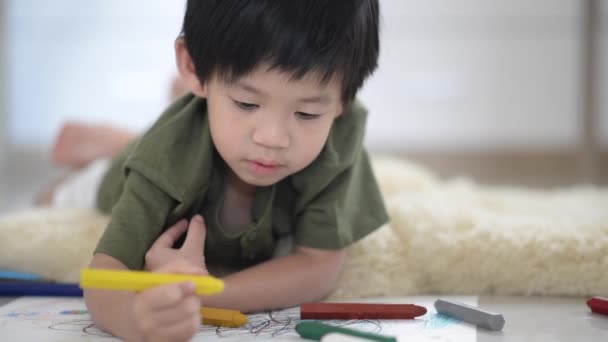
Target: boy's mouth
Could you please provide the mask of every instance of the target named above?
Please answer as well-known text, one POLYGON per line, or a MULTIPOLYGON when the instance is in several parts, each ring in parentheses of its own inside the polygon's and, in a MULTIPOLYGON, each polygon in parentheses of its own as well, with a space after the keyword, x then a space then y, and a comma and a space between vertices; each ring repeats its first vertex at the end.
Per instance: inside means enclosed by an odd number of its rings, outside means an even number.
POLYGON ((277 171, 281 166, 281 164, 275 162, 264 160, 250 160, 250 169, 256 173, 263 174, 271 174, 277 171))

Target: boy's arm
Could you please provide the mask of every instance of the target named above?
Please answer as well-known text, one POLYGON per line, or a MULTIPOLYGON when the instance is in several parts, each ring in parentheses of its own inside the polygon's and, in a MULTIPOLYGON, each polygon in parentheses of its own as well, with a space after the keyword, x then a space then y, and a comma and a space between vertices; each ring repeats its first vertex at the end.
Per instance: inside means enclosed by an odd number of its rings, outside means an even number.
MULTIPOLYGON (((143 266, 145 253, 156 238, 161 232, 170 211, 174 204, 174 200, 138 172, 131 171, 124 183, 124 188, 118 202, 113 206, 111 220, 96 248, 90 267, 97 268, 125 270, 130 269, 139 269, 143 266)), ((141 329, 141 324, 137 325, 142 319, 142 315, 135 316, 136 304, 142 302, 140 293, 136 294, 132 292, 91 289, 85 289, 84 294, 85 302, 93 320, 100 328, 128 341, 140 341, 149 328, 141 329)))
MULTIPOLYGON (((171 284, 166 284, 147 289, 140 292, 85 289, 84 294, 85 300, 90 313, 96 324, 102 329, 126 341, 189 341, 198 332, 201 320, 200 313, 200 298, 196 295, 194 283, 186 282, 171 284)), ((197 266, 193 265, 182 259, 169 263, 156 271, 160 272, 202 275, 206 274, 197 266)), ((104 254, 99 253, 94 256, 91 268, 126 269, 124 265, 112 257, 104 254)))
MULTIPOLYGON (((343 262, 345 250, 322 250, 300 246, 296 246, 291 254, 284 257, 273 259, 225 277, 225 289, 221 294, 204 297, 204 305, 212 307, 231 308, 246 312, 288 307, 297 305, 303 302, 319 300, 331 291, 336 281, 343 262)), ((201 261, 204 268, 204 250, 206 231, 205 223, 198 214, 190 222, 188 229, 186 240, 180 249, 172 249, 173 244, 185 229, 183 222, 177 223, 162 234, 152 246, 146 255, 146 267, 157 268, 162 267, 162 263, 170 262, 176 259, 186 260, 190 264, 200 266, 201 261)))
MULTIPOLYGON (((128 341, 136 341, 140 339, 136 332, 133 328, 134 324, 133 315, 133 303, 134 293, 129 291, 117 291, 94 289, 84 289, 84 298, 88 309, 92 318, 101 329, 121 338, 128 341)), ((116 259, 105 254, 97 253, 93 258, 90 267, 95 268, 127 270, 126 266, 116 259)))
POLYGON ((305 302, 320 300, 333 289, 342 266, 345 253, 344 250, 329 251, 297 246, 290 255, 268 261, 228 276, 224 278, 226 286, 223 293, 205 298, 205 305, 213 307, 222 307, 236 309, 247 312, 289 307, 305 302))

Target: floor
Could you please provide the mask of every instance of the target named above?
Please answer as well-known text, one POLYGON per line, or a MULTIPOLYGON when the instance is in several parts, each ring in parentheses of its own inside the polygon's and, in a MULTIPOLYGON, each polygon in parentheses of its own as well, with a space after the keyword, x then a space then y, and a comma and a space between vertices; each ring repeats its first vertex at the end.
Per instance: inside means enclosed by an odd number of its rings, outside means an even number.
POLYGON ((520 341, 608 341, 608 317, 592 313, 586 305, 586 298, 570 297, 533 297, 481 296, 478 305, 486 310, 503 314, 505 322, 502 332, 490 332, 482 329, 478 329, 477 337, 479 342, 520 341))

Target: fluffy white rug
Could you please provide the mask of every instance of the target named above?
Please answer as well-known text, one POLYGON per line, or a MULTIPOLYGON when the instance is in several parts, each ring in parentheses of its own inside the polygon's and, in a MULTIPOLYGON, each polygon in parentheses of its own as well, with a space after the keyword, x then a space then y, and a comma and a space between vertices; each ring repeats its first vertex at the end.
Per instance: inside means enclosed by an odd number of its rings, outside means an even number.
MULTIPOLYGON (((575 188, 547 191, 481 186, 464 179, 443 181, 422 167, 401 160, 376 158, 373 163, 392 218, 391 223, 349 248, 346 265, 332 298, 339 299, 387 295, 404 295, 434 293, 458 294, 608 295, 608 188, 575 188)), ((86 265, 108 218, 91 211, 48 209, 33 209, 0 217, 0 268, 25 270, 63 281, 76 281, 80 269, 86 265)))

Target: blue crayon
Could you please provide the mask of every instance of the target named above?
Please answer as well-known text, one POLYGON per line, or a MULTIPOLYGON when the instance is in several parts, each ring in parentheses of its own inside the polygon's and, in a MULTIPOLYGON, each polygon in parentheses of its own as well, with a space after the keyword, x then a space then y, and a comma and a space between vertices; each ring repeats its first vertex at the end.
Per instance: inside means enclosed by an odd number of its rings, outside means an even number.
POLYGON ((66 283, 53 283, 31 282, 0 282, 0 296, 51 296, 74 297, 82 297, 83 293, 78 284, 66 283))
POLYGON ((31 281, 38 281, 43 280, 41 279, 43 278, 36 274, 25 272, 5 270, 0 270, 0 280, 7 280, 14 281, 12 280, 31 281))

